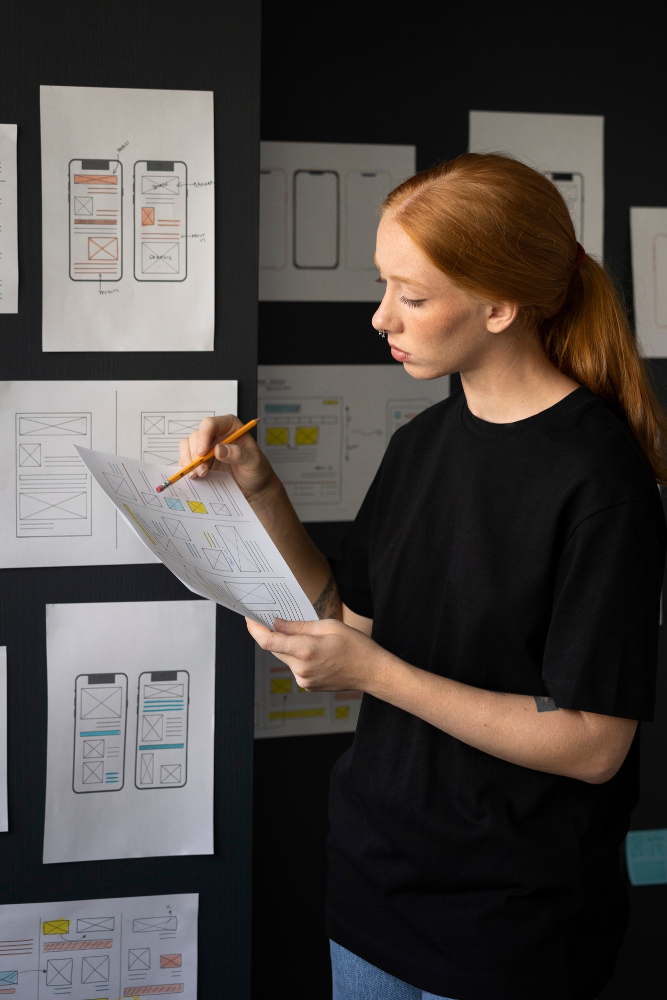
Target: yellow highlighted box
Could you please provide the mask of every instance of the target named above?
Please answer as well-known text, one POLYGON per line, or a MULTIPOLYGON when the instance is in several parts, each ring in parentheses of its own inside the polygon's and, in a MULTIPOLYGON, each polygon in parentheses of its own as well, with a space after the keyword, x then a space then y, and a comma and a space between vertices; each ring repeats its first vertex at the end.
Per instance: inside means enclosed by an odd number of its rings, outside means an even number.
POLYGON ((292 680, 288 677, 280 678, 272 678, 270 688, 272 695, 290 694, 292 690, 292 680))
POLYGON ((289 432, 288 427, 268 427, 266 430, 266 446, 284 446, 288 444, 289 432))
POLYGON ((204 514, 208 513, 208 512, 203 503, 198 501, 194 501, 188 500, 187 503, 193 513, 197 513, 204 514))
POLYGON ((273 721, 293 719, 325 717, 325 708, 314 708, 312 709, 290 710, 277 711, 269 712, 269 720, 273 721))
POLYGON ((336 706, 335 711, 335 715, 336 719, 347 719, 349 716, 349 706, 345 705, 346 706, 336 706))
POLYGON ((299 426, 296 430, 296 442, 297 446, 302 445, 316 445, 318 442, 319 434, 319 430, 318 426, 312 427, 299 426))
POLYGON ((44 921, 42 931, 44 935, 56 935, 67 934, 69 931, 70 921, 66 919, 59 919, 57 920, 44 921))

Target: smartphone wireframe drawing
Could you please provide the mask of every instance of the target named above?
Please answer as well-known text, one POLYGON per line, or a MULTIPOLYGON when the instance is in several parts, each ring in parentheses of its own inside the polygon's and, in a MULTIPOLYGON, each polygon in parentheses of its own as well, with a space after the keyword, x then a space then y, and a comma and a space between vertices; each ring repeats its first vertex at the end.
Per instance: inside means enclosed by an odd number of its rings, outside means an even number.
POLYGON ((134 235, 134 278, 139 281, 184 281, 187 275, 187 167, 183 161, 152 161, 145 160, 134 163, 133 192, 134 235))
POLYGON ((127 717, 127 675, 123 673, 77 675, 75 683, 73 791, 77 793, 104 792, 119 790, 123 787, 127 717))
POLYGON ((297 269, 336 269, 339 263, 340 219, 340 184, 338 172, 330 170, 296 170, 293 179, 293 218, 294 222, 293 245, 293 263, 297 269))
POLYGON ((260 169, 260 187, 259 268, 264 269, 282 269, 286 266, 287 248, 287 181, 285 171, 281 169, 260 169))
POLYGON ((137 712, 137 731, 135 777, 135 786, 139 789, 165 789, 183 787, 187 779, 188 724, 189 702, 189 672, 181 670, 143 672, 139 678, 137 712))
POLYGON ((653 288, 654 310, 654 321, 657 328, 667 329, 667 233, 659 233, 654 236, 653 243, 653 288))
POLYGON ((87 159, 72 159, 69 164, 68 180, 69 222, 69 277, 75 281, 119 281, 122 277, 122 215, 123 183, 122 164, 117 160, 87 159))
POLYGON ((385 171, 349 171, 346 176, 345 183, 346 254, 345 261, 347 268, 354 270, 375 270, 374 259, 376 236, 379 219, 379 208, 382 202, 391 189, 391 175, 385 171))
POLYGON ((584 213, 584 179, 582 174, 578 172, 545 172, 545 174, 556 186, 565 200, 571 215, 575 230, 577 241, 582 242, 584 237, 583 231, 584 213))

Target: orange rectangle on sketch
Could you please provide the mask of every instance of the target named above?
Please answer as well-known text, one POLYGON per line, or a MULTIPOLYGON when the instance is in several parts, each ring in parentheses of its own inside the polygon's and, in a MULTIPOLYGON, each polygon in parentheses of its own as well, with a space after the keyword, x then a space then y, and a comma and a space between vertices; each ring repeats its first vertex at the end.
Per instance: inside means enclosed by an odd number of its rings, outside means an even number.
POLYGON ((75 225, 116 225, 118 220, 115 218, 95 218, 75 219, 74 222, 75 225))
POLYGON ((100 184, 117 185, 118 181, 118 176, 113 174, 107 175, 98 175, 82 174, 80 175, 74 174, 74 183, 77 184, 83 183, 88 184, 100 184))
POLYGON ((142 226, 153 226, 155 223, 155 209, 152 207, 142 207, 142 226))
POLYGON ((160 968, 180 968, 182 964, 182 954, 169 954, 160 956, 160 968))
POLYGON ((113 939, 86 939, 83 938, 67 941, 62 940, 50 942, 45 942, 43 946, 43 952, 60 952, 82 950, 111 949, 113 945, 113 939))
POLYGON ((181 983, 148 986, 134 986, 125 988, 123 997, 132 997, 148 995, 155 995, 183 993, 185 984, 181 983))

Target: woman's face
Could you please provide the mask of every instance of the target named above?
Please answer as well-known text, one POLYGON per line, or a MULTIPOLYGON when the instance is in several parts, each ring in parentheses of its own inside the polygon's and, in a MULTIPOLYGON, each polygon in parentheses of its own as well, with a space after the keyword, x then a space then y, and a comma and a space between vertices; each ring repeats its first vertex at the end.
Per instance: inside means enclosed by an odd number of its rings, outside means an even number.
POLYGON ((386 330, 392 356, 404 365, 409 374, 418 379, 431 379, 455 372, 470 372, 483 366, 485 359, 498 347, 498 335, 508 328, 516 318, 517 308, 514 303, 492 303, 472 295, 459 288, 436 268, 389 213, 384 213, 378 229, 376 247, 376 264, 380 272, 379 281, 386 283, 384 297, 372 320, 375 330, 386 330))

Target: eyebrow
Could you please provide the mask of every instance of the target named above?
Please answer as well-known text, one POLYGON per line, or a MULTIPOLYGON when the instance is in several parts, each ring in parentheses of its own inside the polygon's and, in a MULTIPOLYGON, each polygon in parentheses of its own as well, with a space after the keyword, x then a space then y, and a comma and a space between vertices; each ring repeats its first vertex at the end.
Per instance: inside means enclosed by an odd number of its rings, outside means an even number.
MULTIPOLYGON (((389 276, 394 280, 398 282, 420 288, 426 291, 428 290, 427 286, 413 279, 396 275, 389 276)), ((383 272, 377 261, 376 257, 374 255, 374 263, 378 271, 383 272)))

